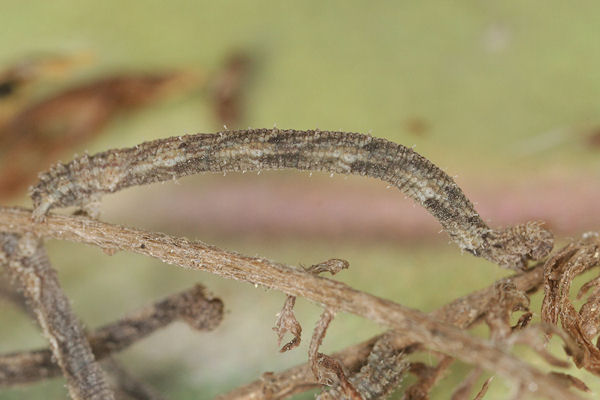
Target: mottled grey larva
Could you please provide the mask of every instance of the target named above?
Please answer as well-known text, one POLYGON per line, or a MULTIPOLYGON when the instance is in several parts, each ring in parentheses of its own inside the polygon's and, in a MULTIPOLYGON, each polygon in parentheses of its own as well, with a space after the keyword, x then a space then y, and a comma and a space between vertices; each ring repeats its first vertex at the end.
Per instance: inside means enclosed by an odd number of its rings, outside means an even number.
POLYGON ((175 179, 200 172, 254 171, 290 168, 367 176, 380 179, 395 186, 424 207, 438 220, 454 242, 462 249, 503 266, 516 269, 524 268, 528 259, 538 259, 548 254, 552 247, 552 235, 537 223, 531 223, 501 231, 492 230, 484 222, 452 178, 428 160, 405 146, 365 134, 311 130, 250 129, 174 137, 146 142, 134 147, 107 151, 90 156, 84 155, 66 164, 58 164, 45 173, 41 173, 39 183, 30 189, 35 208, 34 217, 40 221, 54 207, 83 206, 106 193, 112 193, 128 187, 175 179))

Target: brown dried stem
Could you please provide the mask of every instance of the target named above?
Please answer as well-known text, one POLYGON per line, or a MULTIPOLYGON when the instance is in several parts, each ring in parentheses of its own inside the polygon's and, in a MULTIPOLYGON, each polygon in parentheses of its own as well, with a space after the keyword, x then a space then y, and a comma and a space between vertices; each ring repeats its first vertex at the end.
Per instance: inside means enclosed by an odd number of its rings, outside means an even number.
POLYGON ((135 377, 115 359, 110 357, 102 363, 107 370, 107 372, 115 381, 117 389, 117 398, 123 397, 136 400, 165 400, 165 397, 158 392, 151 386, 135 377))
MULTIPOLYGON (((600 262, 600 239, 596 236, 591 236, 567 246, 552 257, 545 263, 544 282, 545 295, 542 305, 542 320, 556 326, 560 318, 564 330, 577 344, 580 351, 570 353, 577 367, 583 367, 596 375, 600 375, 600 349, 593 343, 593 339, 598 333, 597 321, 600 319, 598 310, 600 299, 594 292, 578 312, 569 298, 569 294, 572 282, 575 277, 597 266, 600 262)), ((599 280, 595 279, 584 285, 580 294, 597 284, 599 280)))
MULTIPOLYGON (((183 319, 194 328, 200 330, 213 330, 219 325, 223 316, 223 304, 221 300, 212 298, 206 294, 203 285, 196 285, 192 288, 172 295, 160 301, 134 312, 115 322, 102 327, 91 333, 88 338, 95 356, 99 360, 124 349, 139 340, 178 319, 183 319)), ((56 376, 60 374, 60 370, 53 360, 50 350, 42 349, 33 351, 10 354, 0 356, 0 387, 28 383, 42 379, 56 376)))
POLYGON ((41 240, 37 239, 28 233, 20 237, 14 234, 0 233, 0 264, 4 264, 9 272, 19 284, 43 331, 50 344, 51 351, 66 379, 69 392, 72 399, 99 400, 115 399, 109 388, 102 370, 95 360, 89 344, 80 323, 72 311, 69 301, 60 286, 57 276, 48 259, 41 240))
POLYGON ((466 333, 432 318, 420 312, 356 290, 342 283, 316 276, 299 269, 264 259, 245 256, 201 243, 158 233, 154 233, 108 224, 82 217, 49 215, 44 223, 35 223, 29 210, 1 207, 0 212, 0 231, 21 233, 34 232, 38 235, 96 245, 109 251, 126 250, 146 255, 186 268, 210 272, 226 278, 239 280, 279 290, 287 294, 304 297, 327 308, 352 313, 400 331, 410 340, 421 343, 433 350, 443 352, 497 373, 521 385, 527 385, 531 391, 551 399, 574 399, 579 397, 552 381, 540 371, 508 354, 503 350, 488 342, 470 336, 466 333))
MULTIPOLYGON (((466 329, 483 320, 485 315, 490 308, 490 303, 497 299, 497 288, 509 282, 515 285, 517 289, 530 293, 539 289, 543 279, 543 264, 539 264, 524 272, 500 280, 486 288, 455 300, 430 314, 435 319, 455 326, 460 329, 466 329)), ((413 340, 400 332, 390 330, 359 344, 354 345, 332 355, 342 363, 348 371, 358 371, 364 363, 376 343, 388 334, 396 349, 403 349, 413 344, 413 340)), ((290 394, 308 390, 317 386, 309 364, 305 363, 271 376, 273 394, 273 398, 283 398, 290 394), (278 389, 274 389, 275 383, 279 384, 278 389)), ((252 400, 262 398, 263 383, 260 379, 247 385, 240 387, 220 396, 218 400, 252 400)))
POLYGON ((441 355, 438 364, 434 366, 428 366, 422 362, 411 363, 410 368, 410 372, 414 374, 418 377, 418 381, 414 384, 407 388, 402 400, 429 400, 429 393, 435 384, 441 379, 442 379, 446 371, 455 360, 451 357, 441 355))

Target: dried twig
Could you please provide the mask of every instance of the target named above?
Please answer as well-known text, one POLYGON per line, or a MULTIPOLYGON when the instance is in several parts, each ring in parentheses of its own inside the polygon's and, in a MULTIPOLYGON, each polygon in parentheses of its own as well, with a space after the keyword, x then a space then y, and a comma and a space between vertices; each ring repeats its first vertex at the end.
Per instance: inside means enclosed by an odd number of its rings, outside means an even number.
POLYGON ((476 395, 474 399, 475 400, 479 400, 483 399, 483 398, 487 392, 490 384, 493 381, 494 377, 495 376, 491 376, 485 381, 480 390, 476 395))
POLYGON ((584 382, 577 378, 571 375, 563 373, 557 372, 551 372, 550 375, 554 378, 561 382, 568 387, 574 387, 584 392, 590 392, 590 390, 584 382))
POLYGON ((308 353, 312 371, 318 382, 330 386, 338 385, 342 396, 350 400, 363 400, 362 396, 358 392, 348 379, 342 365, 335 359, 318 351, 326 334, 327 329, 336 314, 332 311, 325 308, 314 330, 308 353))
MULTIPOLYGON (((223 303, 218 299, 209 297, 202 285, 196 285, 192 288, 172 295, 158 302, 128 315, 115 322, 99 328, 87 336, 96 359, 100 360, 115 352, 120 351, 157 330, 180 318, 184 320, 194 328, 200 330, 213 330, 219 325, 223 316, 223 303)), ((59 375, 61 371, 52 359, 52 354, 48 349, 11 354, 0 356, 0 387, 26 383, 59 375)))
POLYGON ((31 212, 23 209, 0 207, 0 231, 14 231, 18 233, 35 232, 39 235, 60 239, 92 244, 108 250, 127 250, 157 258, 165 262, 192 269, 210 272, 226 278, 239 280, 279 290, 291 295, 300 296, 328 308, 352 313, 403 332, 408 339, 421 343, 433 350, 443 352, 497 373, 519 384, 536 382, 538 386, 528 385, 532 390, 551 399, 573 399, 577 396, 555 383, 540 371, 519 360, 493 345, 480 339, 474 338, 459 330, 419 312, 381 298, 357 291, 342 283, 315 276, 302 270, 260 258, 244 256, 201 243, 157 233, 153 233, 104 223, 79 216, 48 215, 45 223, 37 223, 33 221, 31 212))
MULTIPOLYGON (((570 352, 577 366, 586 368, 590 372, 600 375, 600 350, 593 342, 593 337, 598 333, 598 328, 594 324, 599 318, 600 297, 593 293, 578 313, 569 297, 569 292, 573 278, 598 265, 600 261, 600 238, 592 235, 578 242, 573 243, 558 252, 546 262, 544 276, 545 295, 542 306, 542 320, 556 326, 559 318, 565 331, 577 344, 581 351, 570 352)), ((595 286, 599 281, 595 279, 582 287, 581 295, 591 287, 595 286)))
MULTIPOLYGON (((300 324, 297 320, 294 314, 293 309, 295 305, 296 297, 288 294, 281 312, 277 314, 276 326, 272 329, 278 333, 278 345, 281 345, 284 335, 289 331, 294 337, 280 349, 280 352, 285 352, 291 350, 301 344, 301 338, 302 328, 300 324)), ((334 275, 341 271, 349 267, 348 261, 340 259, 330 259, 324 262, 316 264, 306 268, 304 270, 316 275, 324 272, 328 272, 334 275)))
MULTIPOLYGON (((501 279, 491 286, 456 300, 431 313, 432 317, 455 326, 461 329, 467 329, 477 322, 482 321, 491 303, 497 298, 497 289, 507 283, 512 282, 518 290, 529 292, 536 291, 542 283, 543 277, 543 264, 538 264, 537 266, 508 278, 501 279)), ((351 346, 339 352, 331 355, 342 363, 347 371, 357 371, 363 366, 375 343, 385 335, 389 335, 389 339, 395 349, 403 350, 415 342, 410 338, 397 331, 389 331, 382 335, 377 336, 359 344, 351 346)), ((270 375, 272 398, 283 398, 290 394, 304 391, 316 386, 316 382, 308 364, 304 363, 280 373, 270 375)), ((218 400, 252 400, 262 398, 263 383, 259 380, 238 388, 220 396, 218 400)))
POLYGON ((50 264, 41 241, 28 234, 22 236, 0 233, 0 264, 4 264, 19 283, 50 345, 52 353, 66 378, 70 395, 73 399, 100 400, 113 399, 114 397, 107 384, 103 372, 97 363, 81 326, 71 309, 68 299, 60 287, 55 271, 50 264))
POLYGON ((454 360, 453 358, 444 355, 440 355, 440 359, 437 365, 433 366, 428 366, 422 362, 411 363, 409 370, 418 377, 418 381, 407 389, 402 399, 405 400, 429 400, 429 393, 433 387, 443 376, 454 360))
POLYGON ((470 395, 474 385, 479 378, 482 374, 482 370, 478 368, 473 368, 467 376, 452 393, 451 400, 465 400, 470 399, 470 395))
POLYGON ((112 377, 116 383, 117 398, 124 397, 136 400, 165 400, 165 397, 148 384, 139 380, 135 377, 125 368, 113 358, 111 356, 102 363, 110 377, 112 377))
POLYGON ((295 316, 293 310, 295 303, 297 297, 288 295, 285 300, 283 308, 277 315, 276 325, 272 329, 277 332, 278 338, 278 345, 280 345, 286 332, 290 332, 294 337, 280 349, 280 352, 285 352, 291 350, 299 345, 300 345, 301 339, 302 328, 295 316))

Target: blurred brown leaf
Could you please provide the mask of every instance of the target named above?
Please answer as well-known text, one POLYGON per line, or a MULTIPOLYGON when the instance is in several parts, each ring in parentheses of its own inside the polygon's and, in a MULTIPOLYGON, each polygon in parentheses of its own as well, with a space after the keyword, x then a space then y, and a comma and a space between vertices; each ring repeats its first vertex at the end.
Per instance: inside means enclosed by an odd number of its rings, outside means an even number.
POLYGON ((132 112, 166 97, 196 87, 199 81, 196 76, 188 72, 170 72, 150 74, 125 74, 111 76, 65 90, 49 98, 28 106, 0 127, 0 199, 6 199, 21 193, 35 178, 38 172, 45 169, 63 153, 91 139, 102 132, 106 125, 117 116, 132 112))

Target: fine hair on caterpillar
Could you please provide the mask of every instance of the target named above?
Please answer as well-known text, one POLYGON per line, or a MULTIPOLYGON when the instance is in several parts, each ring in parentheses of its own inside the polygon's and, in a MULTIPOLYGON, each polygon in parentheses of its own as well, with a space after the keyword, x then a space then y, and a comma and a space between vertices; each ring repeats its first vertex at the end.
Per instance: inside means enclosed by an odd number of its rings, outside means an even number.
POLYGON ((96 201, 103 195, 133 186, 171 180, 202 172, 216 172, 275 170, 289 168, 366 176, 379 179, 399 189, 430 212, 440 223, 453 241, 462 249, 507 268, 524 269, 529 259, 541 259, 551 251, 553 244, 552 234, 535 221, 502 230, 491 229, 478 214, 473 205, 450 176, 430 161, 410 148, 387 140, 359 133, 311 130, 282 130, 275 128, 217 132, 213 134, 199 134, 173 137, 146 142, 134 147, 110 150, 92 155, 84 155, 64 164, 60 163, 40 175, 40 182, 31 188, 31 196, 35 205, 34 218, 41 221, 51 209, 72 206, 84 207, 91 202, 96 201))

